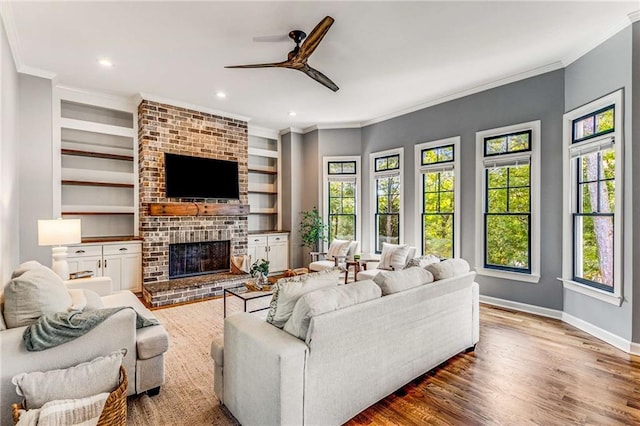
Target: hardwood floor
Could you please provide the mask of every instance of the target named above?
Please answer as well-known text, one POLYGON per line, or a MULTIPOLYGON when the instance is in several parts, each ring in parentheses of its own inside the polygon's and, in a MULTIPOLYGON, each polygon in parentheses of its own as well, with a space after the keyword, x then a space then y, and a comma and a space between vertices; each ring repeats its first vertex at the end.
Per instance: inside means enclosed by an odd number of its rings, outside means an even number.
POLYGON ((350 420, 347 425, 421 425, 432 424, 471 425, 640 425, 640 357, 631 356, 575 328, 560 321, 494 307, 481 305, 481 338, 475 352, 459 355, 407 385, 350 420))

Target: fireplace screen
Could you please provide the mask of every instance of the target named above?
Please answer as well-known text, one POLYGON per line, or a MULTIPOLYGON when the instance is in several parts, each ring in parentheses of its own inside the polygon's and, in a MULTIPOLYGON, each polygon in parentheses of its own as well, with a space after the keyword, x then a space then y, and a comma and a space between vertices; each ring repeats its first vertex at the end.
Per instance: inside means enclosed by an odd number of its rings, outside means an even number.
POLYGON ((230 241, 210 241, 206 242, 170 244, 169 249, 169 278, 175 278, 199 275, 220 272, 228 272, 230 269, 230 241))

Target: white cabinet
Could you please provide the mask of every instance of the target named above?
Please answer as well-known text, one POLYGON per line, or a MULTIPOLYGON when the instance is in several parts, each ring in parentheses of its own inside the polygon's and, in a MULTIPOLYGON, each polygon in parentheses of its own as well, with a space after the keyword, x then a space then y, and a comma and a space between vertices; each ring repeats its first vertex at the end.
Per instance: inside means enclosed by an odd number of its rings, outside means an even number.
POLYGON ((248 253, 251 265, 258 259, 265 259, 270 261, 270 273, 286 271, 289 267, 289 259, 288 236, 286 233, 275 233, 271 234, 249 235, 248 242, 248 253))
POLYGON ((114 291, 127 290, 138 292, 142 290, 142 256, 140 243, 126 242, 128 243, 119 243, 95 245, 81 245, 70 247, 68 260, 70 272, 91 270, 95 276, 106 276, 111 277, 114 291))

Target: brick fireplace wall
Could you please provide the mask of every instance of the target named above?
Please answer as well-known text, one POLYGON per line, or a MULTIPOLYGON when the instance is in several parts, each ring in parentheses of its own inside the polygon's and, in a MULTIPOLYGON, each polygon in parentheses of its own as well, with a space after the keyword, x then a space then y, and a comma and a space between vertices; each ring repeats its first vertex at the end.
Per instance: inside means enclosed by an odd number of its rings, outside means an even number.
POLYGON ((240 200, 230 200, 229 203, 248 204, 248 139, 246 122, 165 104, 144 100, 138 106, 139 140, 139 212, 140 234, 143 239, 143 284, 168 281, 169 243, 231 240, 231 254, 236 256, 247 254, 248 216, 210 216, 204 217, 188 216, 170 217, 149 215, 149 203, 175 202, 179 200, 165 198, 164 165, 164 153, 197 156, 238 162, 240 200))

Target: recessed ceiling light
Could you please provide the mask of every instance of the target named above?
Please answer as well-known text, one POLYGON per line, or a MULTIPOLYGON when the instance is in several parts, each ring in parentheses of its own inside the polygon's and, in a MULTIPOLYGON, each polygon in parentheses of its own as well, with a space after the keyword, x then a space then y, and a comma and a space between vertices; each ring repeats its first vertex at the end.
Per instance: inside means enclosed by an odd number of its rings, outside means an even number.
POLYGON ((290 114, 288 115, 292 117, 296 116, 296 112, 295 111, 291 111, 287 114, 290 114))
POLYGON ((104 58, 103 59, 99 59, 98 61, 101 66, 109 68, 113 67, 113 63, 108 59, 104 58))
POLYGON ((219 91, 217 93, 216 91, 216 96, 219 98, 223 99, 226 98, 226 93, 219 91))

